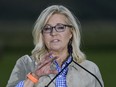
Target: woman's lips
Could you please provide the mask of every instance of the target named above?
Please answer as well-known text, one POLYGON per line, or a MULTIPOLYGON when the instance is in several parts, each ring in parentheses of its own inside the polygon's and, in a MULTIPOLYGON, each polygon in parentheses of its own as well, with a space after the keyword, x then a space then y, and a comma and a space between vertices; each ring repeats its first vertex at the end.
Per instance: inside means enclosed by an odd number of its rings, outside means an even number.
POLYGON ((56 43, 60 41, 61 40, 55 39, 50 42, 55 43, 56 43))

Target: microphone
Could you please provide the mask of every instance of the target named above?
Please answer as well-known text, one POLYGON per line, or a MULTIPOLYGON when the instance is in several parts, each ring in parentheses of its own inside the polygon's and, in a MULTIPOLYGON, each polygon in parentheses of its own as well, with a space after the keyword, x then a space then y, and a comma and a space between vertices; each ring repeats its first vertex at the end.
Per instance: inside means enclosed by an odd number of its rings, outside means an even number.
MULTIPOLYGON (((92 73, 88 70, 76 62, 77 61, 72 60, 72 62, 73 62, 80 67, 90 74, 94 77, 95 77, 95 78, 99 83, 101 87, 103 87, 102 83, 100 81, 97 76, 92 73)), ((68 51, 71 56, 72 56, 72 54, 73 50, 72 45, 69 45, 68 47, 68 51)), ((72 58, 73 58, 74 57, 72 57, 72 58)))
MULTIPOLYGON (((47 87, 59 76, 69 65, 73 60, 72 57, 71 59, 71 60, 68 64, 66 61, 66 65, 54 78, 44 87, 47 87)), ((69 58, 70 57, 72 56, 67 57, 69 58)))

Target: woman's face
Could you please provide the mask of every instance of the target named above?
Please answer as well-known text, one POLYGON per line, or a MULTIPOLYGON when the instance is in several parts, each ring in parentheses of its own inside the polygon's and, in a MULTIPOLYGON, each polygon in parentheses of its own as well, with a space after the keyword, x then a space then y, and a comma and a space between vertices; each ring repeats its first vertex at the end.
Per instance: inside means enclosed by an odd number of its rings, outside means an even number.
POLYGON ((71 27, 69 26, 64 26, 69 24, 67 24, 68 20, 64 15, 60 14, 55 14, 51 16, 47 22, 44 28, 45 30, 45 32, 43 32, 43 39, 45 44, 49 51, 60 51, 67 50, 67 47, 68 43, 72 36, 71 29, 71 27), (46 34, 46 31, 50 31, 51 29, 51 32, 47 32, 46 34), (59 29, 57 32, 56 28, 59 29), (62 29, 66 28, 65 29, 65 30, 62 29), (66 25, 63 25, 64 24, 66 25))

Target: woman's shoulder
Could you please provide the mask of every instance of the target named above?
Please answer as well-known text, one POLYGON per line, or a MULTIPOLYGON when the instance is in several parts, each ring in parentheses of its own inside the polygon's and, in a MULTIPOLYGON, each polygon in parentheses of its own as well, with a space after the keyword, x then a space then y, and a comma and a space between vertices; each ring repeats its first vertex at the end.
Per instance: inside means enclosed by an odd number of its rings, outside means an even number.
POLYGON ((23 55, 23 56, 19 58, 16 62, 16 65, 22 66, 22 65, 27 67, 30 66, 35 66, 36 64, 36 63, 33 57, 28 55, 23 55))
POLYGON ((21 56, 17 61, 18 62, 25 62, 23 63, 33 62, 34 60, 32 57, 26 54, 26 55, 21 56))
POLYGON ((79 64, 83 65, 92 66, 96 67, 97 66, 95 62, 89 60, 85 60, 81 63, 79 64))
POLYGON ((36 65, 36 63, 32 57, 33 56, 25 55, 21 57, 16 61, 16 62, 15 66, 19 68, 23 68, 28 71, 33 71, 33 70, 36 65))
POLYGON ((85 60, 79 65, 83 65, 82 66, 90 71, 91 71, 95 73, 99 71, 98 65, 94 62, 89 60, 85 60))
POLYGON ((92 61, 89 60, 84 60, 84 61, 82 61, 81 63, 76 64, 73 61, 72 66, 74 66, 77 70, 82 71, 85 70, 82 67, 84 67, 86 69, 91 72, 95 74, 95 73, 98 73, 99 72, 99 68, 98 68, 97 64, 92 61), (78 64, 80 64, 78 65, 78 64), (79 66, 79 65, 81 65, 79 66), (81 66, 83 66, 81 67, 81 66))

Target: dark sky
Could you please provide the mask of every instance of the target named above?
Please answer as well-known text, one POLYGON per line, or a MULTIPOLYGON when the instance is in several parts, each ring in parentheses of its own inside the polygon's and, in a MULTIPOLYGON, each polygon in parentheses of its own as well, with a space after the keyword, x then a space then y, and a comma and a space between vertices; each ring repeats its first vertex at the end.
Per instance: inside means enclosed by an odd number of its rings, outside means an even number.
POLYGON ((37 19, 37 18, 41 11, 47 7, 48 6, 54 4, 61 4, 67 7, 78 17, 82 20, 100 19, 105 19, 116 20, 116 0, 0 0, 0 19, 3 20, 13 20, 17 19, 22 20, 33 20, 37 19))

